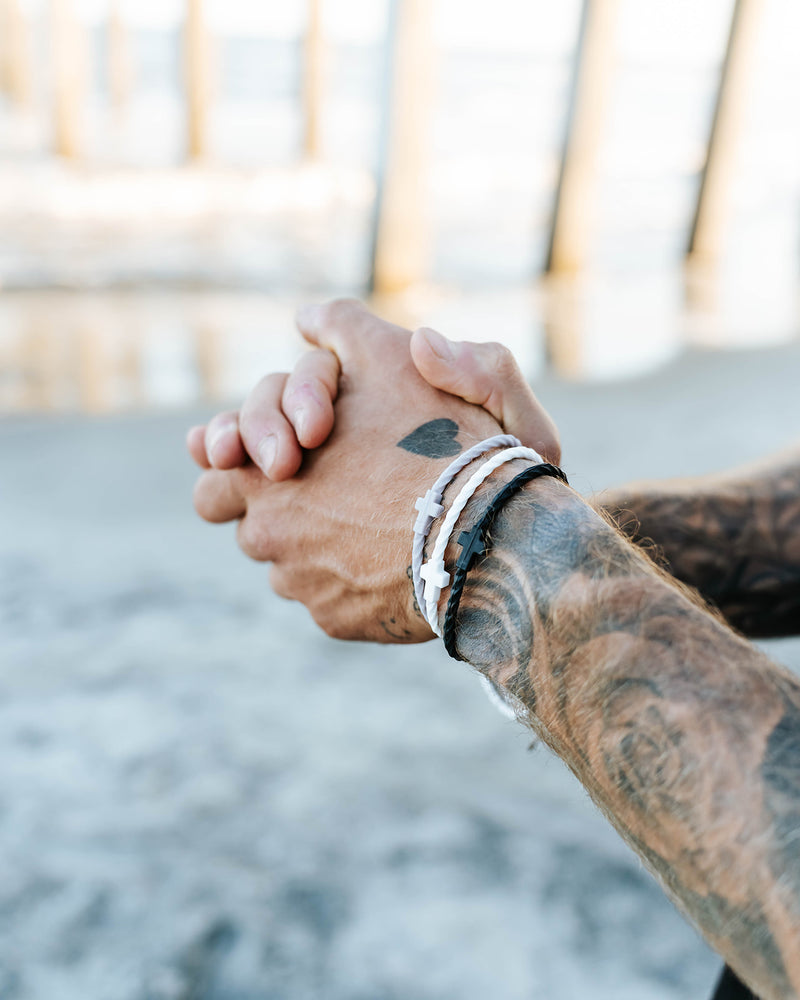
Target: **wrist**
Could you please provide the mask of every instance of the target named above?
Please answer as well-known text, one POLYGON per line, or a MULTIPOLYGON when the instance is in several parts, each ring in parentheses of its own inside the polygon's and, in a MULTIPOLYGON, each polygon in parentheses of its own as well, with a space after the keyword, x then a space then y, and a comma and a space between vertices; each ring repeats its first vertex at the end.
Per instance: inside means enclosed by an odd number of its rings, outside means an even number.
POLYGON ((496 468, 515 457, 539 458, 538 454, 521 446, 520 441, 511 435, 501 434, 476 442, 446 466, 428 488, 420 492, 414 506, 418 514, 414 522, 411 565, 408 574, 412 582, 415 611, 431 631, 440 635, 436 607, 441 588, 447 584, 449 579, 444 566, 444 552, 456 519, 463 510, 466 502, 476 489, 496 468), (453 501, 451 509, 447 511, 441 502, 447 487, 479 458, 484 458, 484 462, 467 482, 462 494, 453 501), (426 563, 426 545, 432 525, 441 516, 439 533, 426 563))
MULTIPOLYGON (((533 693, 539 686, 536 667, 552 654, 545 637, 555 619, 574 620, 576 628, 587 614, 591 614, 595 582, 625 569, 626 600, 631 599, 631 575, 640 578, 651 570, 624 539, 565 484, 550 476, 525 484, 501 509, 492 525, 489 550, 467 574, 455 628, 457 654, 519 699, 544 722, 549 713, 535 701, 533 693), (539 655, 534 656, 534 639, 543 644, 539 655)), ((516 463, 503 470, 501 483, 494 479, 466 506, 453 537, 479 523, 490 502, 526 463, 516 463)), ((446 568, 451 572, 461 547, 453 542, 446 553, 446 568)), ((439 622, 443 622, 448 596, 446 591, 439 602, 439 622)), ((613 579, 603 584, 604 594, 614 603, 613 579)))
MULTIPOLYGON (((450 632, 448 651, 457 658, 475 661, 454 643, 452 625, 461 616, 454 613, 459 596, 477 573, 482 562, 492 556, 498 557, 504 547, 508 549, 506 555, 513 557, 515 540, 513 531, 509 532, 503 527, 508 518, 508 509, 529 506, 531 496, 552 497, 556 503, 559 497, 574 495, 565 484, 550 474, 542 475, 528 482, 518 480, 541 466, 526 458, 518 458, 507 462, 494 470, 469 498, 453 525, 444 554, 444 567, 449 581, 442 589, 436 605, 436 620, 442 634, 450 603, 450 632), (469 540, 463 536, 471 534, 477 543, 475 547, 484 554, 475 556, 465 576, 464 570, 458 571, 458 564, 466 561, 462 543, 469 546, 469 540)), ((446 512, 450 509, 474 469, 467 469, 446 489, 442 502, 446 512)), ((432 540, 438 541, 438 532, 442 530, 444 514, 432 535, 432 540)))
POLYGON ((543 461, 537 452, 522 445, 519 440, 509 435, 496 435, 489 439, 478 442, 459 456, 444 469, 424 495, 418 497, 415 505, 418 515, 414 523, 414 537, 412 547, 412 573, 415 595, 426 621, 434 632, 441 636, 437 615, 437 605, 441 591, 449 582, 449 575, 445 569, 445 551, 456 522, 467 502, 496 469, 515 458, 532 460, 539 464, 543 461), (441 502, 446 489, 461 472, 472 464, 478 458, 484 458, 446 511, 441 502), (433 522, 443 515, 431 554, 425 559, 425 544, 433 522))

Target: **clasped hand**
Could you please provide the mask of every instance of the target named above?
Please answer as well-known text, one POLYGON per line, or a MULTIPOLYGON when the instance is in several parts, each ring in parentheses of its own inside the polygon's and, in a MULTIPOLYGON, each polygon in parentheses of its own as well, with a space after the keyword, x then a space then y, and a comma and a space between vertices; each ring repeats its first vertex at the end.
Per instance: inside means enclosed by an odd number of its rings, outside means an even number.
POLYGON ((540 407, 507 349, 495 344, 453 344, 432 331, 420 330, 413 334, 378 318, 352 299, 301 309, 297 323, 304 338, 316 348, 303 356, 293 373, 264 377, 238 413, 228 412, 189 432, 188 448, 204 471, 195 487, 194 504, 200 516, 215 523, 238 519, 237 542, 250 558, 271 562, 270 583, 279 595, 305 603, 315 620, 331 637, 389 642, 423 642, 434 635, 416 607, 409 572, 414 504, 457 453, 504 430, 515 434, 551 461, 559 460, 558 436, 552 421, 540 407))

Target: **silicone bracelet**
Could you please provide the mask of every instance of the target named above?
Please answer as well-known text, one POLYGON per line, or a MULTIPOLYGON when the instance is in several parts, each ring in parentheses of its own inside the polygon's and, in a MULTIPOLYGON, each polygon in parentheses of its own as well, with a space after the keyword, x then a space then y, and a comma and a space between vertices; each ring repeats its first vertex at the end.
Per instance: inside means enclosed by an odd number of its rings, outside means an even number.
POLYGON ((444 567, 444 554, 456 521, 466 505, 481 484, 500 466, 517 458, 524 458, 543 465, 541 457, 533 449, 522 447, 512 447, 494 455, 476 471, 461 490, 447 514, 441 527, 430 559, 421 567, 420 575, 424 582, 424 603, 420 607, 431 628, 438 636, 442 634, 438 624, 436 611, 441 590, 448 585, 450 578, 444 567))
POLYGON ((442 633, 444 644, 449 655, 456 660, 463 660, 457 652, 455 642, 455 625, 461 598, 467 574, 481 556, 486 554, 488 542, 488 534, 498 514, 512 496, 518 492, 529 482, 542 477, 555 477, 568 484, 567 477, 561 469, 549 463, 544 463, 527 468, 505 485, 492 500, 480 519, 470 530, 461 532, 458 539, 461 551, 457 559, 446 610, 442 633))
POLYGON ((424 587, 420 572, 423 560, 424 544, 433 522, 444 510, 441 501, 445 490, 455 477, 469 464, 477 458, 496 447, 507 447, 520 446, 521 442, 513 435, 497 435, 475 445, 463 453, 446 468, 423 497, 418 497, 414 508, 419 512, 414 525, 414 537, 412 547, 412 577, 416 602, 424 616, 424 587))

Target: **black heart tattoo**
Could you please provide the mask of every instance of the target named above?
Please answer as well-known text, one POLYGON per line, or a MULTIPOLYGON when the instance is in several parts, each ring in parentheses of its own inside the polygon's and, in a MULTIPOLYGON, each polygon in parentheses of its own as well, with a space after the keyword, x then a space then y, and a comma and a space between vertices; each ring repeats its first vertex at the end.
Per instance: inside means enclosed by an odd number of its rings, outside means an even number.
POLYGON ((418 427, 410 434, 398 442, 398 446, 414 454, 432 458, 439 458, 456 455, 462 450, 460 445, 456 439, 459 431, 458 423, 446 418, 439 418, 428 422, 418 427))

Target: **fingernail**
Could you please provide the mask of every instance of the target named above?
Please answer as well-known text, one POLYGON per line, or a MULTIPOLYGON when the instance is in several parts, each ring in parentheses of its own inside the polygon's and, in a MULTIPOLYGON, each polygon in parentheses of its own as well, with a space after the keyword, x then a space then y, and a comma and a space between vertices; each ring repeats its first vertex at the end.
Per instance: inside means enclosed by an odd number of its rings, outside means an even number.
POLYGON ((269 435, 261 441, 258 447, 258 464, 264 473, 268 474, 276 456, 277 448, 277 441, 275 435, 269 435))
POLYGON ((293 417, 293 421, 296 433, 299 439, 305 438, 309 417, 309 413, 306 406, 299 406, 295 411, 293 417))
POLYGON ((320 305, 310 304, 299 308, 296 313, 296 322, 299 328, 304 331, 313 333, 318 331, 320 320, 321 309, 320 305))
POLYGON ((214 453, 221 439, 238 428, 235 422, 228 422, 215 430, 208 443, 207 448, 208 458, 213 466, 215 460, 214 453))
POLYGON ((451 343, 442 335, 436 331, 431 329, 424 329, 424 335, 429 345, 434 354, 444 362, 450 364, 454 359, 455 355, 451 343))

